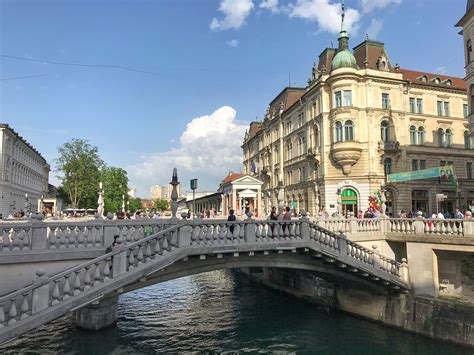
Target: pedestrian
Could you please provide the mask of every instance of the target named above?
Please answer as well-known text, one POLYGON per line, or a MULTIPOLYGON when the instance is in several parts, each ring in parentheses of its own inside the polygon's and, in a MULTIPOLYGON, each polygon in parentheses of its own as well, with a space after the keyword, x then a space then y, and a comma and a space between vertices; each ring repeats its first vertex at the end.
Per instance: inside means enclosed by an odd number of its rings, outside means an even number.
MULTIPOLYGON (((290 207, 287 206, 282 214, 281 219, 284 221, 291 221, 292 215, 291 217, 290 207)), ((289 223, 285 222, 282 227, 283 229, 284 234, 288 226, 288 224, 289 223)))
POLYGON ((273 235, 275 230, 276 224, 277 219, 278 221, 278 215, 276 209, 276 207, 272 207, 271 210, 269 217, 270 222, 271 220, 270 227, 271 225, 272 235, 273 235))
MULTIPOLYGON (((230 211, 229 209, 229 215, 227 219, 228 222, 234 222, 236 221, 236 217, 234 213, 235 212, 232 208, 230 211)), ((231 224, 229 227, 230 233, 233 234, 234 228, 234 224, 231 224)))

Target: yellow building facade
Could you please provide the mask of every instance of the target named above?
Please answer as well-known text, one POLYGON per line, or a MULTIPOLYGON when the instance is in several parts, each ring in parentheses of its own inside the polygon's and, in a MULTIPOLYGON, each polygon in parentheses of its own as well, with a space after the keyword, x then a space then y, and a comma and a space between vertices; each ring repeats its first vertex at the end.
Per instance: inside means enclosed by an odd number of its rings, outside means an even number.
POLYGON ((348 48, 348 35, 342 26, 338 49, 328 48, 323 51, 312 69, 312 75, 305 88, 285 88, 270 104, 262 122, 252 122, 242 144, 244 173, 254 175, 264 182, 262 189, 263 206, 267 213, 278 204, 277 198, 280 188, 284 189, 284 203, 297 212, 304 210, 314 217, 324 207, 329 214, 337 212, 348 214, 368 210, 369 196, 382 188, 386 191, 387 214, 394 216, 401 210, 410 211, 421 210, 430 215, 438 209, 453 212, 456 207, 468 207, 474 203, 474 185, 473 174, 474 152, 472 139, 468 133, 468 104, 464 79, 403 69, 391 63, 383 43, 367 40, 355 47, 352 53, 348 48), (387 174, 435 167, 452 164, 460 185, 456 189, 447 181, 436 179, 418 180, 394 184, 386 184, 387 174), (448 197, 438 205, 436 201, 436 194, 443 194, 448 197))

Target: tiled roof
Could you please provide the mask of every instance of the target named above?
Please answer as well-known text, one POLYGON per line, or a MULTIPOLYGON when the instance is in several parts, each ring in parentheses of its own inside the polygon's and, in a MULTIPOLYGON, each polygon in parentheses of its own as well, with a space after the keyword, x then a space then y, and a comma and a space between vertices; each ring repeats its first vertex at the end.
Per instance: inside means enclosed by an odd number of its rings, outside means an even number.
POLYGON ((248 134, 248 138, 249 140, 256 136, 261 129, 261 124, 257 122, 252 122, 250 126, 248 134))
POLYGON ((221 182, 226 183, 231 182, 245 175, 241 174, 242 173, 229 173, 229 175, 221 182))
POLYGON ((411 70, 405 69, 398 69, 397 71, 403 74, 403 78, 417 84, 425 85, 433 87, 442 87, 447 88, 451 87, 463 90, 467 90, 467 85, 464 79, 456 77, 449 76, 431 73, 411 70), (440 85, 432 81, 434 78, 439 78, 441 81, 440 85), (443 82, 449 79, 453 83, 450 86, 443 82), (427 82, 423 82, 419 77, 426 76, 427 78, 427 82))

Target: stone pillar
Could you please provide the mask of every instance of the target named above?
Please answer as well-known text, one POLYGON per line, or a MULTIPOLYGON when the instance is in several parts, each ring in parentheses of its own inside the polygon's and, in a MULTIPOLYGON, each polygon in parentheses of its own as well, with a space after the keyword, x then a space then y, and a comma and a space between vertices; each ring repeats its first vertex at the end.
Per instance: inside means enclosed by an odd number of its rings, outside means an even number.
POLYGON ((429 245, 422 243, 418 243, 406 242, 407 252, 407 257, 409 264, 408 272, 410 281, 415 295, 427 295, 433 297, 438 297, 438 261, 433 249, 429 245))
POLYGON ((45 271, 42 269, 36 270, 36 277, 34 280, 33 285, 34 287, 32 295, 32 314, 35 314, 49 307, 49 294, 50 290, 49 287, 49 283, 45 275, 45 271))
POLYGON ((37 250, 41 249, 43 250, 47 249, 47 225, 42 220, 43 216, 42 214, 38 214, 33 216, 31 221, 32 225, 31 244, 31 250, 37 250))
POLYGON ((252 213, 248 211, 245 227, 245 232, 244 237, 245 235, 245 241, 249 243, 254 243, 256 240, 256 226, 253 219, 252 218, 252 213))
POLYGON ((260 189, 257 189, 257 210, 256 208, 257 213, 257 217, 260 218, 263 216, 261 215, 263 210, 261 204, 262 204, 261 191, 260 189))
POLYGON ((232 189, 231 207, 236 213, 236 211, 237 194, 236 190, 232 189))
POLYGON ((306 212, 304 212, 302 217, 300 219, 301 222, 300 229, 301 238, 304 240, 310 240, 310 234, 309 219, 307 216, 306 212))
POLYGON ((115 324, 117 320, 118 296, 112 296, 92 303, 80 309, 75 312, 76 325, 81 328, 89 330, 97 331, 104 328, 109 327, 115 324))

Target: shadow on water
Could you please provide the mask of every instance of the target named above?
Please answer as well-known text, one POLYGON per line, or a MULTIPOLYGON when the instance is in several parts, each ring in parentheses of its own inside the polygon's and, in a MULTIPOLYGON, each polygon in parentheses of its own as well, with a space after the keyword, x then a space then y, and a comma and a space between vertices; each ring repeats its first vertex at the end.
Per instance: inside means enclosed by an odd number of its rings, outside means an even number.
POLYGON ((242 275, 225 271, 216 271, 171 281, 132 292, 120 297, 118 326, 95 333, 76 329, 72 318, 60 319, 0 348, 0 353, 118 354, 161 353, 194 351, 201 352, 301 353, 354 354, 472 354, 472 350, 410 334, 335 312, 328 313, 295 298, 257 285, 242 275))

